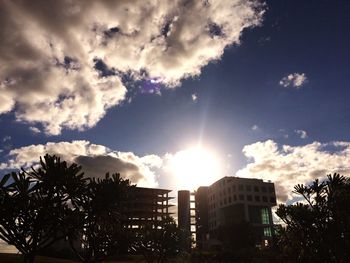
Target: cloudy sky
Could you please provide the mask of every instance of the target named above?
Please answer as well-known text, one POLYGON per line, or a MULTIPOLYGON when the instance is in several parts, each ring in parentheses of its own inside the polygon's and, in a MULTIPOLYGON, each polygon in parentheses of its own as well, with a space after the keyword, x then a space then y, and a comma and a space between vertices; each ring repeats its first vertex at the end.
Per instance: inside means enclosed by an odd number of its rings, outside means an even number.
POLYGON ((106 171, 118 172, 139 185, 175 189, 184 188, 191 175, 198 173, 195 182, 210 184, 220 177, 231 175, 275 181, 279 201, 292 200, 291 191, 294 184, 308 182, 332 172, 350 175, 350 91, 349 87, 350 65, 350 2, 346 0, 217 0, 198 1, 178 0, 167 1, 149 0, 132 1, 54 0, 0 0, 0 163, 1 175, 12 169, 31 166, 45 153, 56 154, 69 161, 81 164, 88 176, 103 176, 106 171), (194 160, 190 150, 195 146, 210 154, 194 160), (198 167, 183 170, 186 161, 198 167), (215 158, 215 164, 209 167, 202 165, 215 158))

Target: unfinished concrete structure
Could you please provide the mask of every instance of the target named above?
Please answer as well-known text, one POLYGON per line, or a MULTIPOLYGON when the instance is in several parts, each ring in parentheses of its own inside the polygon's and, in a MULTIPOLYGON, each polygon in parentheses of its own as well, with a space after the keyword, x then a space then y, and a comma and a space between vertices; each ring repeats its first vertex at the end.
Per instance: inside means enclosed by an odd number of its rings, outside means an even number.
POLYGON ((174 197, 169 197, 170 190, 164 189, 150 188, 136 187, 132 189, 131 199, 127 203, 127 210, 124 212, 127 217, 125 221, 125 226, 128 228, 138 228, 147 223, 152 223, 156 225, 158 221, 160 221, 171 214, 169 211, 169 207, 174 206, 168 202, 174 197))

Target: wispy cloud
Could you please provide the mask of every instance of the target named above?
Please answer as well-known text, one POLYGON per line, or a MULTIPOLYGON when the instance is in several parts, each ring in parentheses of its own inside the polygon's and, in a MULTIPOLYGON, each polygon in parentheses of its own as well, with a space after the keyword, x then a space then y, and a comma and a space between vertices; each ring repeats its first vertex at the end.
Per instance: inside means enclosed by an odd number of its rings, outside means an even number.
POLYGON ((37 133, 41 133, 40 129, 39 129, 36 127, 31 126, 30 128, 29 126, 29 130, 34 133, 37 134, 37 133))
POLYGON ((11 140, 13 138, 11 136, 7 135, 8 136, 4 136, 2 140, 3 142, 7 142, 11 140))
POLYGON ((306 139, 307 137, 307 132, 303 130, 295 130, 295 133, 300 136, 301 139, 306 139))
POLYGON ((255 131, 259 129, 259 128, 256 124, 252 126, 251 129, 251 130, 255 131))
POLYGON ((191 95, 192 101, 196 102, 198 99, 198 98, 197 94, 193 94, 191 95))
POLYGON ((170 87, 175 87, 185 78, 199 75, 202 68, 210 62, 221 58, 226 47, 235 44, 240 44, 240 36, 245 28, 253 27, 261 24, 264 6, 258 0, 246 1, 237 0, 227 1, 161 1, 157 0, 145 1, 95 1, 87 0, 65 1, 0 1, 0 21, 2 29, 0 33, 0 115, 13 111, 17 121, 42 124, 47 134, 56 135, 61 133, 62 128, 83 130, 94 126, 105 114, 107 110, 122 103, 126 98, 127 88, 122 79, 127 74, 133 81, 140 80, 154 81, 170 87))
POLYGON ((305 73, 292 73, 282 78, 279 82, 280 85, 284 87, 294 87, 298 89, 308 82, 308 79, 305 73))

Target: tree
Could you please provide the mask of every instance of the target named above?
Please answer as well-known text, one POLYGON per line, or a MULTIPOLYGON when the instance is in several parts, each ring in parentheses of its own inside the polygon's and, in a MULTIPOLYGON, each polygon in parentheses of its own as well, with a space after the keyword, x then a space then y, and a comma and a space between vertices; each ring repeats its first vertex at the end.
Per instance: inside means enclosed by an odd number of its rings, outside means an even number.
POLYGON ((316 180, 308 186, 298 184, 294 188, 294 192, 304 199, 304 203, 299 203, 292 205, 280 205, 276 213, 284 222, 286 226, 280 231, 279 242, 282 252, 285 257, 285 262, 348 262, 350 255, 350 179, 338 174, 332 175, 328 175, 326 180, 322 182, 316 180))
POLYGON ((79 195, 80 186, 84 184, 80 167, 75 164, 68 166, 66 162, 61 162, 59 157, 46 155, 44 159, 40 158, 40 169, 32 169, 31 173, 24 170, 5 175, 0 182, 0 238, 7 242, 8 244, 13 245, 24 255, 24 261, 29 263, 34 262, 34 258, 38 251, 47 247, 65 236, 65 228, 67 215, 71 201, 69 194, 79 195))
POLYGON ((174 257, 180 253, 183 246, 181 238, 182 234, 180 229, 177 226, 173 218, 167 217, 157 222, 157 225, 150 223, 146 224, 136 231, 135 240, 132 245, 133 250, 137 253, 143 255, 145 259, 148 263, 152 263, 154 262, 161 263, 165 262, 170 258, 174 257))
POLYGON ((74 207, 75 211, 79 211, 78 216, 74 215, 76 231, 72 231, 69 237, 70 244, 75 253, 82 262, 89 263, 101 261, 114 254, 127 250, 130 238, 128 232, 124 226, 125 215, 124 211, 128 197, 130 185, 129 180, 122 179, 119 174, 115 174, 110 177, 108 173, 104 179, 91 179, 87 185, 87 191, 85 195, 74 203, 74 207))

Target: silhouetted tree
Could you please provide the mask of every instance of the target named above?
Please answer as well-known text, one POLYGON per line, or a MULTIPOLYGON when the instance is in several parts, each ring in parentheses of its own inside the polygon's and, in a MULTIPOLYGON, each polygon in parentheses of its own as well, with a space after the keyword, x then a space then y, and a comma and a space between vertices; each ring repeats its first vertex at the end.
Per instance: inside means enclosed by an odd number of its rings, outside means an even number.
POLYGON ((125 215, 124 211, 130 190, 131 186, 129 180, 122 179, 119 174, 115 174, 111 177, 107 174, 105 179, 91 179, 87 186, 87 193, 81 198, 74 203, 75 210, 80 212, 78 216, 75 215, 75 224, 76 228, 69 237, 70 244, 75 253, 82 262, 91 263, 101 261, 114 254, 127 250, 130 238, 128 230, 124 227, 125 215))
POLYGON ((34 262, 34 258, 38 251, 47 247, 65 236, 65 230, 67 215, 71 201, 69 194, 79 195, 79 187, 85 183, 82 177, 81 168, 75 164, 68 166, 66 162, 61 162, 59 157, 45 155, 44 160, 40 158, 40 165, 39 169, 32 168, 31 172, 22 171, 5 175, 0 182, 0 238, 6 241, 8 244, 13 245, 24 255, 24 261, 29 263, 34 262))
POLYGON ((304 203, 299 203, 292 205, 280 205, 276 213, 285 223, 286 227, 280 231, 279 241, 284 257, 284 262, 349 262, 350 254, 350 179, 338 174, 334 174, 333 176, 329 175, 323 183, 316 179, 310 186, 296 185, 294 193, 298 194, 304 199, 304 203))
POLYGON ((146 224, 139 229, 136 230, 135 240, 132 245, 134 251, 139 254, 143 255, 146 261, 149 263, 157 262, 158 263, 163 263, 179 254, 182 250, 183 246, 181 238, 182 234, 180 229, 177 226, 175 222, 172 217, 167 217, 158 222, 157 226, 151 223, 146 224))

